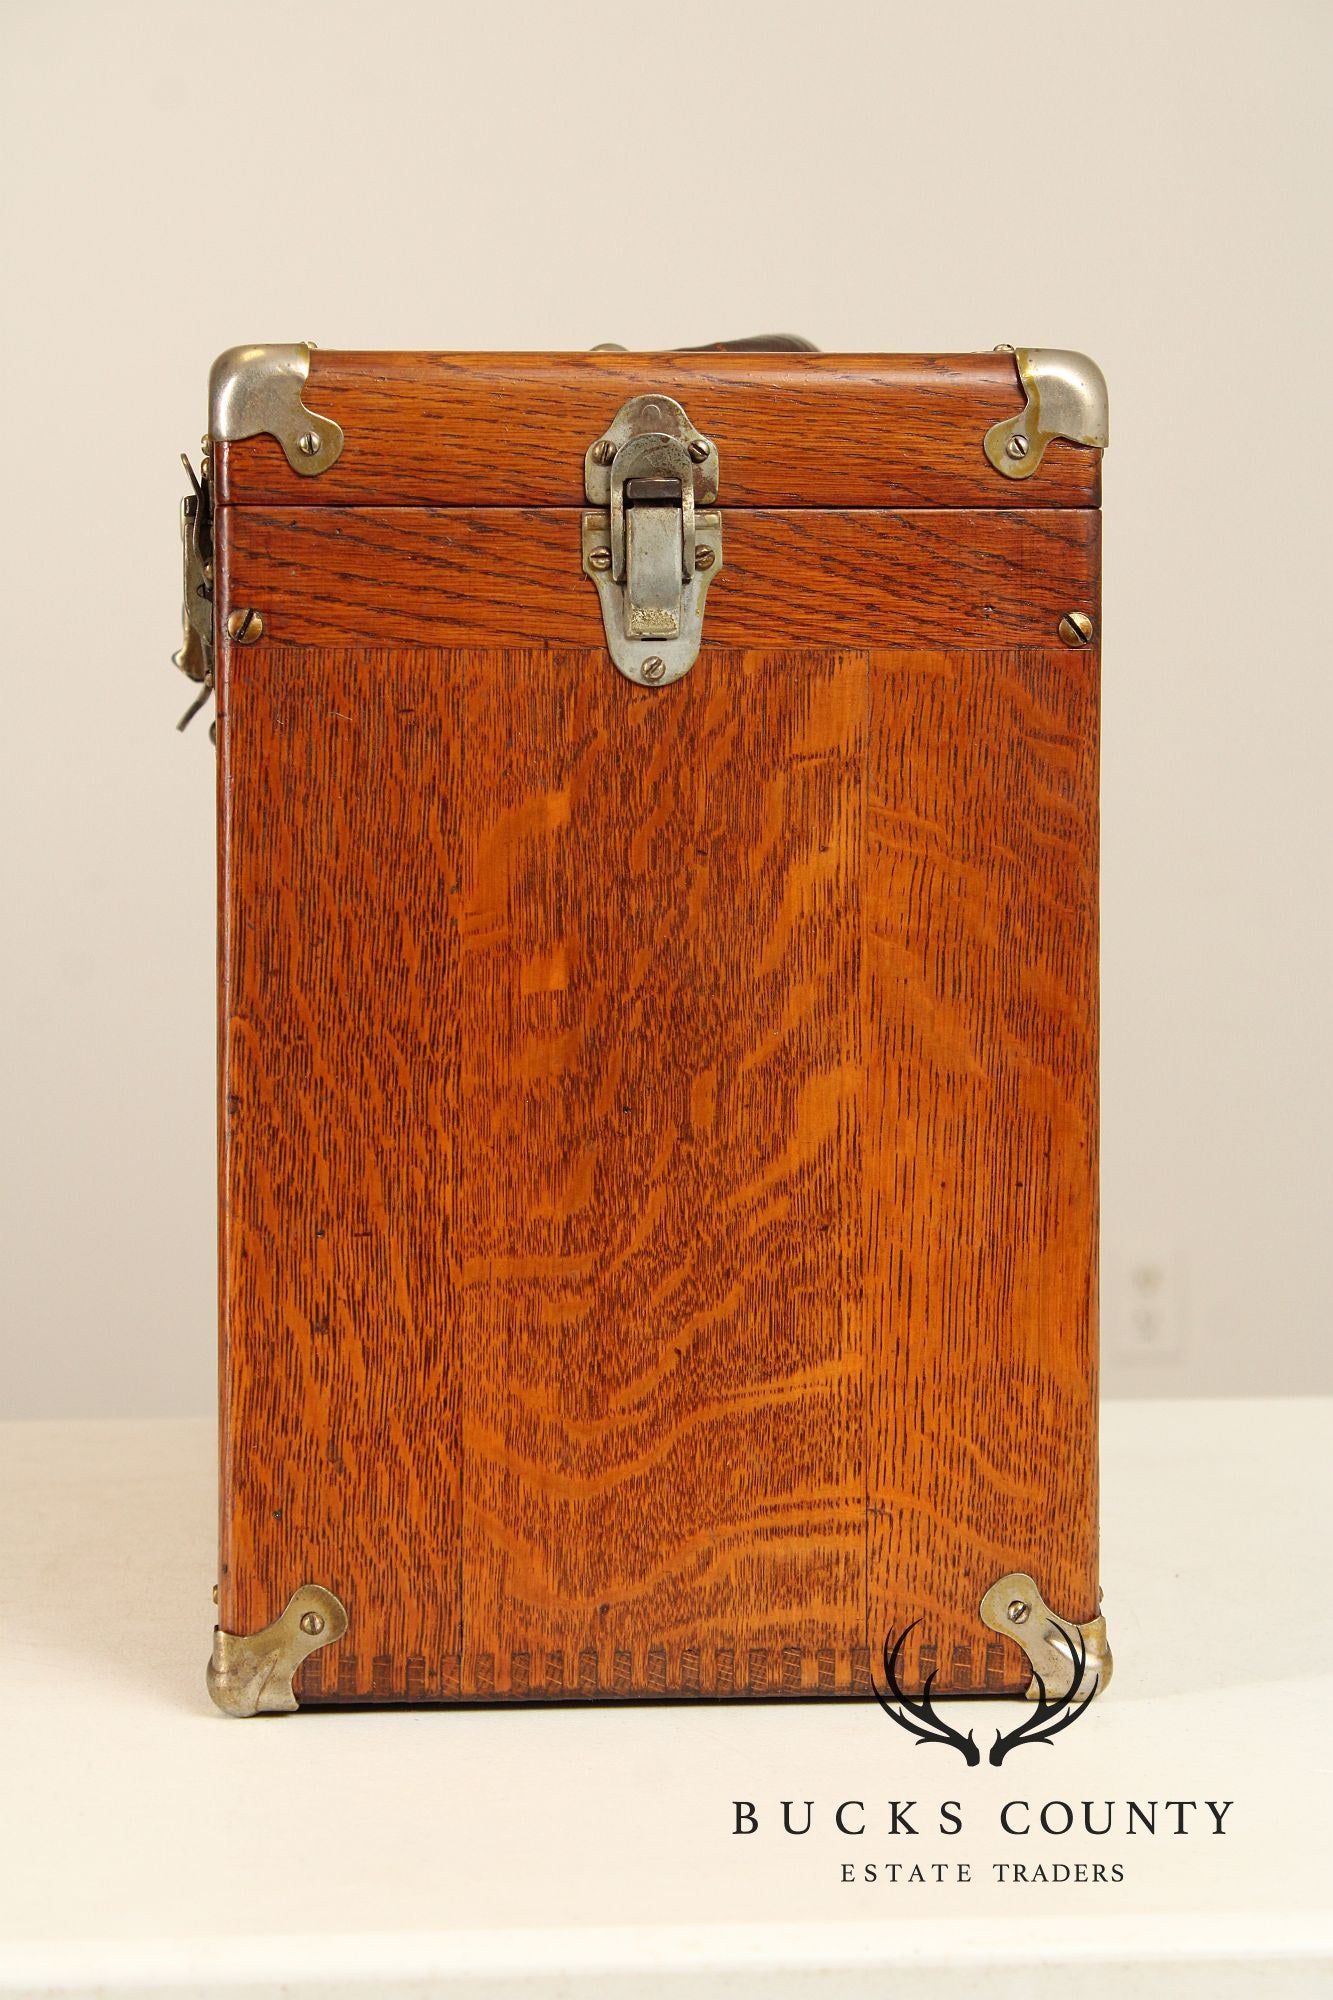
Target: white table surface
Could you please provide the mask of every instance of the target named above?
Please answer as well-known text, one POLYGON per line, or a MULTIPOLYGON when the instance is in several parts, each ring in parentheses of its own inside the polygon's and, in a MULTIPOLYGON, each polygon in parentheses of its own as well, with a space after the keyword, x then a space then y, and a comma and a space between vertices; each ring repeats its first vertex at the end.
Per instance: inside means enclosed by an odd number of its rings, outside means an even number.
MULTIPOLYGON (((1015 1751, 999 1769, 914 1744, 871 1705, 328 1713, 240 1722, 220 1718, 203 1693, 213 1584, 213 1439, 205 1422, 2 1425, 4 1514, 0 1527, 0 1994, 311 1996, 704 1995, 1011 1996, 1063 1992, 1096 1967, 1118 1996, 1296 1996, 1333 1992, 1333 1726, 1328 1487, 1333 1401, 1118 1403, 1105 1411, 1103 1576, 1116 1684, 1087 1717, 1048 1747, 1015 1751), (1224 1834, 1005 1837, 995 1823, 1005 1800, 1232 1800, 1224 1834), (1121 1883, 997 1882, 993 1863, 1121 1863, 1121 1883), (926 1883, 842 1882, 842 1865, 897 1861, 925 1869, 926 1883), (797 1839, 774 1827, 780 1799, 816 1801, 815 1830, 797 1839), (865 1800, 870 1833, 839 1836, 831 1812, 842 1799, 865 1800), (916 1800, 917 1837, 885 1837, 892 1798, 916 1800), (732 1833, 734 1798, 760 1805, 759 1834, 732 1833), (939 1806, 958 1800, 965 1831, 941 1835, 939 1806), (971 1882, 930 1880, 935 1864, 970 1863, 971 1882)), ((1013 1705, 949 1706, 984 1746, 1013 1705)))

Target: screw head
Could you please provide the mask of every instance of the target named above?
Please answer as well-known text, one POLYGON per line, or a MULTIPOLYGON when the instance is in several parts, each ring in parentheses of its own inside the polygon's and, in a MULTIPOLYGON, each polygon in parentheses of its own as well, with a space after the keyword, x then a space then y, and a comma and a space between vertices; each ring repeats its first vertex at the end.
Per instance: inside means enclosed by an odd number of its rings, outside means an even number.
POLYGON ((711 548, 705 545, 696 547, 695 556, 695 562, 696 568, 706 571, 713 566, 715 559, 715 553, 711 548))
POLYGON ((313 1611, 308 1611, 300 1618, 300 1629, 309 1636, 316 1636, 323 1631, 325 1622, 321 1615, 313 1611))
POLYGON ((1006 1614, 1010 1623, 1017 1625, 1026 1622, 1030 1615, 1030 1607, 1023 1599, 1014 1599, 1008 1605, 1006 1614))
POLYGON ((616 454, 617 447, 611 439, 603 438, 592 446, 591 456, 594 463, 604 466, 611 464, 616 454))
POLYGON ((655 684, 661 681, 666 671, 665 660, 659 656, 651 656, 642 663, 641 674, 644 681, 650 684, 655 684))
POLYGON ((1005 447, 1007 455, 1013 460, 1021 460, 1027 456, 1029 449, 1029 442, 1025 434, 1018 432, 1011 437, 1005 447))
POLYGON ((605 571, 610 569, 612 561, 611 550, 606 547, 599 546, 594 548, 589 552, 588 559, 589 566, 593 569, 599 571, 605 571))
POLYGON ((688 455, 693 463, 701 463, 708 457, 710 449, 709 440, 702 438, 695 438, 688 447, 688 455))
POLYGON ((298 441, 299 449, 304 455, 311 457, 316 456, 321 447, 322 441, 320 434, 314 431, 307 431, 300 435, 298 441))
POLYGON ((1084 647, 1090 644, 1094 635, 1093 621, 1088 614, 1080 610, 1067 612, 1060 620, 1058 627, 1059 636, 1066 645, 1073 647, 1084 647))
POLYGON ((231 639, 237 644, 253 644, 263 636, 264 624, 260 613, 252 608, 233 611, 227 618, 227 630, 231 639))

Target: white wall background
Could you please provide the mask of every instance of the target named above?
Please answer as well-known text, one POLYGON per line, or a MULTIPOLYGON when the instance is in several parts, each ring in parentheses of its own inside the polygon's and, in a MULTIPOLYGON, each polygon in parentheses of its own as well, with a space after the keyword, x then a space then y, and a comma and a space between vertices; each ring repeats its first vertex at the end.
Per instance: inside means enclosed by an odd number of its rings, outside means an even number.
POLYGON ((1251 5, 962 0, 938 9, 848 0, 630 4, 188 4, 8 0, 1 8, 6 291, 0 383, 3 905, 3 1408, 12 1415, 204 1411, 213 1383, 213 760, 204 725, 179 738, 178 452, 198 445, 209 359, 235 341, 297 339, 364 347, 664 345, 787 326, 834 350, 970 349, 1008 340, 1088 349, 1112 383, 1112 444, 1105 475, 1104 1189, 1106 1381, 1112 1393, 1332 1389, 1330 877, 1330 320, 1327 266, 1329 7, 1314 0, 1251 5))

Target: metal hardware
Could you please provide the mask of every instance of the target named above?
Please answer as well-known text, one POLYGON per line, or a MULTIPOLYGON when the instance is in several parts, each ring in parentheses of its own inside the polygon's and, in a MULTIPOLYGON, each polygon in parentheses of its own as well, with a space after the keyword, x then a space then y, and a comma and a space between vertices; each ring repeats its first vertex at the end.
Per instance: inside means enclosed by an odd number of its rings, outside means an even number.
POLYGON ((1080 610, 1075 610, 1062 615, 1058 625, 1059 636, 1066 645, 1073 647, 1085 647, 1091 644, 1094 634, 1093 620, 1088 614, 1080 610))
POLYGON ((172 656, 174 665, 201 689, 177 725, 182 732, 206 703, 214 688, 212 510, 208 460, 206 452, 197 477, 186 454, 181 455, 193 491, 181 501, 180 520, 183 563, 183 638, 181 648, 172 656))
MULTIPOLYGON (((210 679, 191 703, 181 717, 177 725, 177 733, 183 733, 196 716, 200 713, 214 692, 214 684, 210 679)), ((212 740, 216 741, 215 726, 210 731, 212 740)))
MULTIPOLYGON (((691 353, 726 352, 820 352, 815 344, 800 336, 781 334, 765 334, 668 351, 691 353)), ((602 342, 590 349, 595 353, 626 353, 630 351, 621 344, 614 342, 602 342)))
POLYGON ((694 428, 682 407, 665 394, 632 397, 585 455, 585 492, 592 511, 582 516, 583 567, 598 589, 609 651, 618 670, 636 684, 664 687, 681 678, 695 662, 701 641, 704 603, 709 581, 722 566, 721 516, 705 509, 717 498, 719 469, 716 446, 694 428))
POLYGON ((209 433, 212 440, 233 442, 265 433, 277 438, 293 470, 305 477, 328 471, 343 450, 344 435, 337 423, 310 410, 303 401, 303 390, 309 374, 311 349, 308 343, 230 348, 211 367, 209 390, 209 433))
POLYGON ((236 609, 228 615, 227 630, 230 637, 237 644, 246 645, 256 643, 264 634, 264 622, 261 614, 255 608, 236 609))
POLYGON ((234 1635, 215 1627, 212 1656, 207 1669, 207 1689, 214 1703, 227 1714, 244 1718, 259 1713, 294 1712, 299 1706, 292 1685, 296 1670, 311 1653, 342 1638, 348 1626, 348 1613, 339 1599, 325 1587, 306 1583, 295 1591, 279 1618, 252 1636, 234 1635))
POLYGON ((1113 1663, 1103 1614, 1084 1624, 1059 1619, 1050 1611, 1032 1577, 1015 1571, 1000 1578, 984 1593, 979 1612, 986 1627, 1021 1646, 1035 1673, 1026 1695, 1034 1701, 1042 1694, 1035 1677, 1040 1675, 1047 1697, 1085 1696, 1095 1689, 1104 1692, 1112 1677, 1113 1663), (1068 1634, 1076 1632, 1085 1651, 1084 1669, 1078 1687, 1074 1689, 1074 1661, 1068 1634))
POLYGON ((703 346, 678 350, 685 352, 820 352, 816 344, 800 336, 785 334, 764 334, 731 340, 704 344, 703 346))
POLYGON ((995 469, 1009 479, 1026 479, 1038 470, 1049 442, 1058 437, 1090 448, 1105 449, 1108 444, 1108 392, 1103 373, 1089 357, 1072 351, 1017 347, 1011 350, 1026 399, 1022 413, 993 425, 983 439, 985 454, 995 469))

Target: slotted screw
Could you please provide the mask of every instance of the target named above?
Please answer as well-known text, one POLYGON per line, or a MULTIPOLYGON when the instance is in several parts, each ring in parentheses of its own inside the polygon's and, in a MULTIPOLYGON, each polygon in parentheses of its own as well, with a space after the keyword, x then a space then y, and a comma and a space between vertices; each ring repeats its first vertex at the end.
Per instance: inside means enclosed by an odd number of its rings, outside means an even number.
POLYGON ((1059 621, 1058 629, 1059 635, 1065 644, 1072 647, 1085 647, 1091 643, 1094 633, 1093 621, 1088 614, 1080 610, 1075 610, 1065 614, 1059 621))
POLYGON ((253 644, 263 636, 264 626, 261 614, 253 608, 232 611, 227 620, 228 634, 236 644, 253 644))
POLYGON ((321 1615, 313 1611, 307 1611, 300 1619, 301 1630, 309 1636, 316 1636, 323 1631, 325 1622, 321 1615))
POLYGON ((661 681, 666 671, 665 660, 659 656, 651 656, 643 662, 641 670, 643 680, 650 684, 655 684, 661 681))

